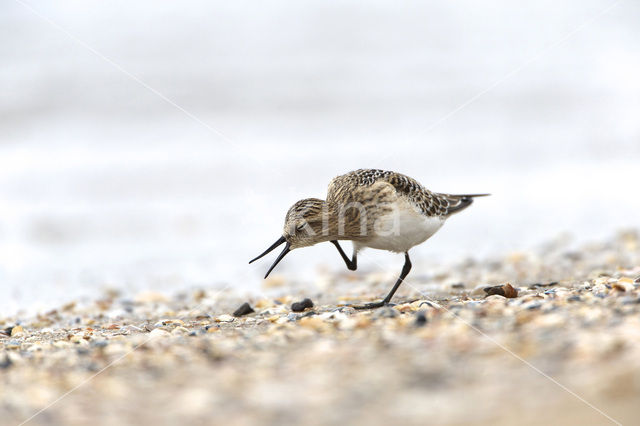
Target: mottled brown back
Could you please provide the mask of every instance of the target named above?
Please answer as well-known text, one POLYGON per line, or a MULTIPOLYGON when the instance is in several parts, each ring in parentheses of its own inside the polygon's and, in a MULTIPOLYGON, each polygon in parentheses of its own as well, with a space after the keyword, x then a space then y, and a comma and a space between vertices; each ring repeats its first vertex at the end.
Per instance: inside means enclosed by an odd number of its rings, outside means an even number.
POLYGON ((363 193, 362 189, 368 188, 378 182, 387 182, 395 189, 397 194, 404 197, 424 215, 445 217, 463 209, 472 203, 472 197, 477 195, 454 195, 430 192, 414 179, 399 173, 375 169, 361 169, 336 177, 330 182, 328 190, 327 203, 349 203, 355 201, 373 201, 360 198, 363 193))

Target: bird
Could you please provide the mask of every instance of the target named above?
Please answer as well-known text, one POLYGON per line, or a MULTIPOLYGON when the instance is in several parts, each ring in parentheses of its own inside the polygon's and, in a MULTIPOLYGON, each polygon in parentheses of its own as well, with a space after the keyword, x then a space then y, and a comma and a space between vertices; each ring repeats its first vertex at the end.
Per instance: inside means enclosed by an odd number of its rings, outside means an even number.
POLYGON ((470 206, 475 198, 491 194, 471 194, 455 195, 430 191, 413 178, 396 172, 377 169, 360 169, 335 177, 330 181, 326 199, 308 198, 298 201, 287 211, 282 236, 260 255, 251 260, 250 264, 263 257, 281 245, 286 245, 266 273, 265 280, 282 259, 293 250, 328 241, 334 245, 349 270, 356 271, 358 254, 364 247, 404 254, 404 263, 399 277, 387 295, 381 301, 352 306, 357 309, 374 309, 390 304, 395 293, 410 272, 412 266, 408 250, 427 240, 439 230, 448 218, 470 206), (353 251, 350 259, 346 254, 338 241, 352 241, 353 251))

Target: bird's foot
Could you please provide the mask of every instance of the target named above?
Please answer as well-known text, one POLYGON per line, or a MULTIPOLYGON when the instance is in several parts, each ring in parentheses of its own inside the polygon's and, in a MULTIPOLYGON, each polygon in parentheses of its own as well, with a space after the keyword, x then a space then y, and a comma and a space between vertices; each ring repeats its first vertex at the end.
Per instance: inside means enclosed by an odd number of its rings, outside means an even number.
POLYGON ((359 310, 374 309, 386 306, 393 306, 395 305, 385 301, 381 301, 379 302, 375 302, 369 303, 362 305, 356 305, 350 306, 353 308, 359 310))

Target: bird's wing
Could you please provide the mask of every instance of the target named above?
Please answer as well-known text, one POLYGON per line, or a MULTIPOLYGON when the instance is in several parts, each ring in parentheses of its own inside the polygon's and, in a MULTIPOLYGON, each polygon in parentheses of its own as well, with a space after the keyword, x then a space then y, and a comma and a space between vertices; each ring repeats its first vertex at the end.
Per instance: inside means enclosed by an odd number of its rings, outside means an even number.
POLYGON ((381 182, 385 182, 389 184, 394 188, 398 195, 403 197, 408 201, 421 213, 428 216, 446 216, 449 205, 448 199, 432 192, 423 187, 421 184, 414 179, 402 174, 390 171, 386 171, 377 169, 360 169, 337 177, 330 181, 327 198, 327 202, 334 202, 343 203, 352 201, 354 193, 358 193, 360 188, 367 188, 373 185, 381 182))

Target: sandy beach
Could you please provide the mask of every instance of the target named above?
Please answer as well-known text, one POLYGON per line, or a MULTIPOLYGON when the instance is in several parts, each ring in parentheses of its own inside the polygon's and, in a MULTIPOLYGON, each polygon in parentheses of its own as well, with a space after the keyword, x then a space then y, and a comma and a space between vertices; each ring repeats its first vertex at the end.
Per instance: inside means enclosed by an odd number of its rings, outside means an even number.
POLYGON ((418 272, 404 284, 391 307, 361 312, 348 305, 382 296, 390 283, 386 274, 343 273, 311 282, 288 283, 282 275, 265 282, 265 293, 274 297, 248 296, 230 288, 184 291, 173 294, 146 292, 129 299, 113 291, 89 302, 73 301, 33 317, 0 317, 0 423, 5 424, 149 424, 390 424, 542 424, 633 424, 640 401, 640 233, 626 230, 607 241, 569 250, 551 244, 540 250, 455 264, 426 283, 418 272), (291 305, 308 297, 314 305, 294 313, 291 305), (234 312, 246 302, 251 307, 244 312, 234 312))

